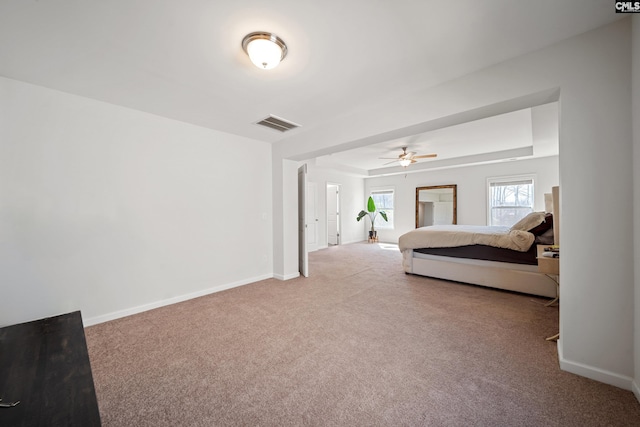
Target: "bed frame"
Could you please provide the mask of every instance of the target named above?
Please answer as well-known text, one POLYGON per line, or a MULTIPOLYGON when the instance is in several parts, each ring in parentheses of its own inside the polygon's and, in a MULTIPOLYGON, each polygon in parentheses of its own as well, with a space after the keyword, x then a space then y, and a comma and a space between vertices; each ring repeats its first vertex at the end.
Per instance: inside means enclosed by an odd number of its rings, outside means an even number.
MULTIPOLYGON (((537 266, 514 264, 490 261, 473 260, 421 254, 409 249, 403 252, 403 266, 406 273, 454 281, 552 298, 557 298, 557 282, 555 278, 546 274, 538 272, 537 266)), ((547 212, 552 212, 554 219, 554 243, 559 245, 559 218, 559 187, 553 187, 551 195, 545 194, 545 208, 547 212)))

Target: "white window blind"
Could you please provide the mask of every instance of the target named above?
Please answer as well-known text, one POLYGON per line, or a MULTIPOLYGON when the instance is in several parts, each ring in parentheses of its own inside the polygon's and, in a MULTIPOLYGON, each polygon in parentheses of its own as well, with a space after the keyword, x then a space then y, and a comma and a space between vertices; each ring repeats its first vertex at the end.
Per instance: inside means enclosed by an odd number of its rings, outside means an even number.
POLYGON ((511 226, 531 212, 533 212, 534 206, 534 176, 519 176, 514 177, 488 178, 488 209, 489 225, 511 226))
POLYGON ((387 215, 388 222, 384 221, 381 215, 377 214, 374 224, 376 228, 393 228, 394 194, 394 190, 387 189, 389 190, 381 190, 371 191, 370 195, 373 199, 376 206, 377 211, 384 211, 387 215))

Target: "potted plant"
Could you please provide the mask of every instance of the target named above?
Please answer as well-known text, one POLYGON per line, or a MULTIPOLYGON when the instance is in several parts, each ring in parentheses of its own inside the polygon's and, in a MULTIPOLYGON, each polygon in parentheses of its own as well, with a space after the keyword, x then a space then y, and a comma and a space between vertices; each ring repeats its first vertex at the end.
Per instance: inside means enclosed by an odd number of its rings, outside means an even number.
POLYGON ((377 240, 377 232, 374 227, 375 218, 379 213, 385 221, 389 221, 388 220, 386 212, 377 210, 375 203, 372 197, 370 196, 367 203, 367 210, 361 210, 356 218, 358 222, 364 217, 368 216, 371 222, 371 228, 369 232, 369 240, 373 241, 377 240))

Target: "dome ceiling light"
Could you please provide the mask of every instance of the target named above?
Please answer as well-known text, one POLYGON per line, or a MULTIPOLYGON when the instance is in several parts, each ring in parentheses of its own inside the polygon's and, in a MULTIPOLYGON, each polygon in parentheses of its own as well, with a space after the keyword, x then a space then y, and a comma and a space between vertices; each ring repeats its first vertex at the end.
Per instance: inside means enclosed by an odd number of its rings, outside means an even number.
POLYGON ((274 68, 286 57, 288 49, 284 41, 274 34, 267 32, 254 32, 245 36, 242 41, 242 47, 253 63, 253 64, 262 69, 270 69, 274 68))

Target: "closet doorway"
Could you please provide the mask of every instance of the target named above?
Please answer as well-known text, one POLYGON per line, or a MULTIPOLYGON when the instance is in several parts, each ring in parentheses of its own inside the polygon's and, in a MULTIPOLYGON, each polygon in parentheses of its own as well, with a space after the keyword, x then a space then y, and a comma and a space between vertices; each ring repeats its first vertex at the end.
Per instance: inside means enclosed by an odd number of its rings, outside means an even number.
POLYGON ((328 183, 326 191, 327 209, 327 240, 328 246, 333 246, 341 244, 340 243, 340 186, 341 185, 328 183))

